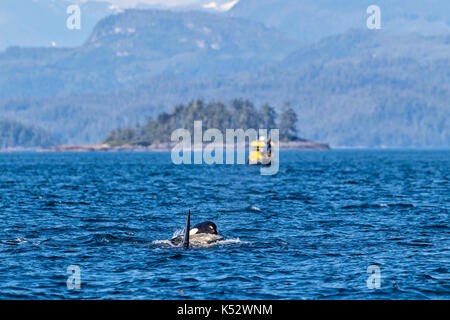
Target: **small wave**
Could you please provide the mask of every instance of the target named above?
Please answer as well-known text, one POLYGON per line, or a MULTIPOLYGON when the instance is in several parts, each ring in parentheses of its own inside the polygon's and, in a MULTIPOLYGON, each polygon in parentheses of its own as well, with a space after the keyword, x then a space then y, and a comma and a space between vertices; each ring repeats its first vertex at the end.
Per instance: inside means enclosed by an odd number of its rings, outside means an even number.
POLYGON ((340 207, 345 210, 346 209, 359 209, 378 208, 412 208, 417 207, 413 204, 407 203, 394 203, 390 204, 386 203, 375 204, 371 204, 363 203, 365 204, 348 205, 340 207))
POLYGON ((42 242, 48 241, 49 240, 35 241, 30 241, 25 238, 20 237, 12 240, 6 240, 2 241, 3 244, 10 245, 17 245, 28 244, 37 245, 41 245, 42 242))
POLYGON ((233 239, 220 240, 215 243, 216 244, 220 245, 233 244, 251 244, 251 242, 243 241, 238 238, 231 238, 233 239))
POLYGON ((103 242, 107 243, 120 240, 119 239, 119 238, 111 234, 95 234, 89 242, 101 243, 103 242))
POLYGON ((393 207, 408 208, 415 208, 416 206, 416 205, 408 203, 396 203, 394 204, 388 204, 389 207, 393 207))
POLYGON ((21 237, 11 240, 7 240, 2 243, 4 243, 8 245, 18 245, 28 243, 28 241, 24 238, 19 238, 21 237))
POLYGON ((226 213, 233 213, 246 212, 244 211, 251 212, 260 212, 264 211, 260 208, 256 206, 249 206, 242 208, 224 209, 220 209, 216 210, 219 212, 226 213))
POLYGON ((180 236, 184 236, 185 230, 186 229, 179 229, 177 230, 173 233, 172 238, 175 238, 180 236))
POLYGON ((220 240, 208 243, 200 244, 193 247, 208 247, 223 246, 237 244, 241 245, 242 244, 251 244, 248 242, 242 241, 238 238, 234 238, 230 239, 220 240))
POLYGON ((429 229, 448 229, 450 228, 446 225, 440 225, 434 224, 436 225, 430 225, 422 226, 422 228, 429 229))
POLYGON ((101 233, 85 236, 80 237, 77 239, 83 242, 81 243, 88 244, 95 244, 116 243, 130 243, 135 244, 144 242, 141 239, 134 237, 134 234, 129 232, 119 234, 101 233))
POLYGON ((169 240, 155 240, 151 242, 151 244, 156 245, 162 245, 172 247, 178 247, 181 245, 175 245, 169 240))
POLYGON ((68 205, 90 205, 90 203, 89 202, 81 201, 61 201, 58 203, 68 205))
POLYGON ((398 244, 407 246, 420 247, 428 247, 432 246, 431 244, 427 243, 420 243, 410 242, 400 241, 396 243, 398 244))
MULTIPOLYGON (((224 239, 219 238, 219 240, 211 242, 191 242, 191 247, 194 248, 208 248, 218 246, 222 246, 236 244, 252 244, 249 242, 243 241, 238 238, 224 239)), ((154 245, 160 245, 171 248, 180 248, 182 247, 182 243, 178 244, 174 244, 171 240, 156 240, 151 242, 154 245)))

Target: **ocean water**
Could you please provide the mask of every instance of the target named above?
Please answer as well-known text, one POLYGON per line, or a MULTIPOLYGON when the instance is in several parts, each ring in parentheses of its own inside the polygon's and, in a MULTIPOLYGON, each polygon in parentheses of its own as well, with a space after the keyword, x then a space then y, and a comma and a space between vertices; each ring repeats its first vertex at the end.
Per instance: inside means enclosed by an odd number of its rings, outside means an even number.
POLYGON ((450 299, 450 151, 347 151, 301 152, 287 151, 280 154, 280 172, 275 176, 260 176, 258 168, 239 165, 200 165, 178 166, 171 164, 170 153, 130 153, 40 154, 30 153, 0 154, 0 299, 450 299), (208 220, 216 222, 222 239, 213 245, 186 250, 168 245, 166 240, 182 232, 188 208, 192 213, 192 224, 208 220), (80 289, 68 289, 68 266, 79 267, 80 289), (379 273, 368 274, 368 266, 374 266, 379 273), (379 289, 367 285, 370 276, 369 285, 379 283, 379 289))

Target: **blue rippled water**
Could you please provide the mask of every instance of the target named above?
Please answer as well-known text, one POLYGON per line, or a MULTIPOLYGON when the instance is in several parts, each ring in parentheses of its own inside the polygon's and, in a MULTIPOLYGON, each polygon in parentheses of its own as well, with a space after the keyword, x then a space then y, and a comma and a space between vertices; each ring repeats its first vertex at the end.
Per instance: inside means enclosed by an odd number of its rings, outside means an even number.
POLYGON ((280 172, 275 176, 260 176, 258 168, 240 166, 178 166, 171 164, 170 153, 0 154, 0 299, 446 299, 450 298, 450 244, 449 235, 450 183, 450 151, 332 151, 328 152, 282 152, 280 172), (164 241, 183 228, 188 208, 192 210, 192 223, 208 220, 215 221, 224 239, 216 245, 187 251, 163 245, 164 241), (81 271, 81 289, 69 290, 66 286, 68 265, 78 265, 81 271), (377 264, 381 273, 381 289, 369 289, 367 267, 377 264))

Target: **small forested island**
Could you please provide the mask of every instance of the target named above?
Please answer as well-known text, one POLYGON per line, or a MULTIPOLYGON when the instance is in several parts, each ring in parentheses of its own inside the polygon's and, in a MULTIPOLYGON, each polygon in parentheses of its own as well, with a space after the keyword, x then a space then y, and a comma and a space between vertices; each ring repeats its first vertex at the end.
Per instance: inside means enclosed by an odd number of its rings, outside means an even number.
POLYGON ((171 133, 180 128, 186 129, 192 133, 195 121, 201 121, 204 130, 213 128, 225 133, 226 129, 265 129, 270 130, 279 129, 280 149, 321 150, 326 150, 330 147, 326 144, 309 141, 298 137, 297 123, 298 119, 296 112, 288 103, 284 105, 280 114, 277 113, 276 109, 268 104, 256 108, 251 101, 240 99, 235 99, 228 104, 220 101, 205 102, 201 100, 195 100, 186 105, 176 105, 170 113, 166 112, 161 113, 154 119, 149 117, 144 125, 138 123, 132 127, 117 128, 109 132, 106 138, 102 143, 97 145, 75 146, 67 145, 51 148, 44 151, 104 151, 137 150, 169 151, 176 143, 171 140, 171 133))
POLYGON ((228 105, 222 102, 210 102, 206 103, 201 100, 197 100, 190 102, 187 106, 183 105, 176 105, 171 113, 164 112, 158 115, 156 119, 148 118, 146 123, 142 127, 138 124, 134 127, 119 128, 111 131, 104 142, 112 146, 133 145, 147 145, 165 143, 171 141, 171 134, 175 129, 183 128, 193 132, 194 121, 202 121, 204 131, 211 128, 217 129, 224 133, 226 129, 241 129, 246 130, 251 128, 257 130, 260 128, 270 130, 279 128, 280 132, 280 140, 284 142, 301 140, 297 135, 297 130, 296 125, 298 120, 297 115, 293 109, 287 105, 279 116, 275 109, 267 104, 258 109, 249 100, 235 99, 228 105))

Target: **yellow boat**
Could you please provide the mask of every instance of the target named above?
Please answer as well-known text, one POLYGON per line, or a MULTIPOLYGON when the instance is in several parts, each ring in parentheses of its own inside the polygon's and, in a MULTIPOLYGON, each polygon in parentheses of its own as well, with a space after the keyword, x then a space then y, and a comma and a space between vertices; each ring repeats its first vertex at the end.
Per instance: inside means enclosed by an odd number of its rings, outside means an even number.
MULTIPOLYGON (((250 145, 250 150, 248 162, 249 165, 271 165, 271 164, 273 160, 273 156, 272 152, 270 152, 269 153, 267 141, 266 143, 264 136, 258 141, 252 141, 250 145)), ((271 146, 272 148, 273 146, 273 142, 270 142, 271 146)))

